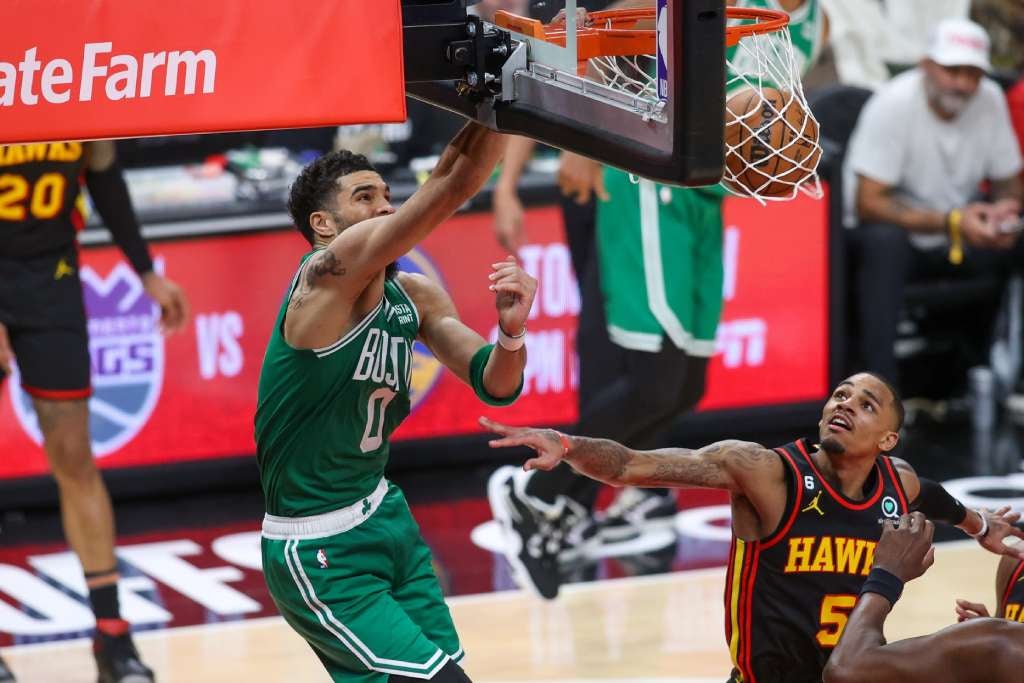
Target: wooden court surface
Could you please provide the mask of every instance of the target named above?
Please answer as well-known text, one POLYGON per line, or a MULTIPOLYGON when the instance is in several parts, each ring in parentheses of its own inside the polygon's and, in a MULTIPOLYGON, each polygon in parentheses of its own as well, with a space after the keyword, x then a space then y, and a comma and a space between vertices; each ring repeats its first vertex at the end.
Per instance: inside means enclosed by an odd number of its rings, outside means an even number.
MULTIPOLYGON (((712 569, 568 586, 558 600, 549 604, 518 591, 453 598, 450 603, 467 655, 466 670, 475 682, 609 683, 723 683, 730 667, 723 634, 722 589, 725 569, 712 569)), ((279 617, 142 633, 136 639, 144 658, 158 673, 159 683, 221 683, 228 681, 283 683, 330 681, 309 649, 279 617)), ((910 584, 889 621, 887 633, 889 640, 927 633, 955 622, 952 603, 957 596, 983 601, 993 608, 996 558, 969 541, 939 545, 935 565, 924 578, 910 584)), ((87 640, 6 648, 4 655, 22 683, 93 683, 95 672, 87 640)))

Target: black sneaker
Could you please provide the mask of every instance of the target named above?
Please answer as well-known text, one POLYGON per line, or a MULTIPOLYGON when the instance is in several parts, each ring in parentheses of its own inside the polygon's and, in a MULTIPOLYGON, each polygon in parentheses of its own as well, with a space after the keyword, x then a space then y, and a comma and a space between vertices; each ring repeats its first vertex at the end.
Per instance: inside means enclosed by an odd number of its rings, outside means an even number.
POLYGON ((543 598, 553 599, 557 596, 560 582, 558 562, 558 554, 561 549, 561 538, 557 528, 557 522, 552 522, 545 513, 531 505, 522 489, 525 483, 524 478, 517 476, 519 469, 506 465, 494 472, 488 481, 488 497, 494 518, 501 525, 504 542, 504 554, 511 566, 513 575, 519 585, 530 589, 543 598))
POLYGON ((644 529, 672 524, 677 510, 675 497, 671 492, 664 494, 631 487, 623 489, 606 511, 600 523, 600 537, 604 543, 616 543, 634 539, 640 536, 644 529))
POLYGON ((99 674, 98 679, 99 683, 154 683, 155 679, 152 670, 142 663, 129 633, 117 636, 108 635, 98 631, 93 638, 93 650, 99 674))
POLYGON ((16 679, 13 674, 2 659, 0 659, 0 683, 14 683, 16 679))
POLYGON ((599 526, 590 511, 582 505, 567 497, 560 497, 561 513, 557 519, 558 533, 560 544, 558 559, 563 565, 589 561, 600 545, 599 526))

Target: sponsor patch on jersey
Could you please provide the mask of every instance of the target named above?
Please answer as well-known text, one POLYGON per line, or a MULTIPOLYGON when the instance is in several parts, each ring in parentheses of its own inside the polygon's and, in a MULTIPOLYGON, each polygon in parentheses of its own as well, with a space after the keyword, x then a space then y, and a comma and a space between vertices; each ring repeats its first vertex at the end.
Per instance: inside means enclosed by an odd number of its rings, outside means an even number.
POLYGON ((883 515, 887 518, 896 518, 900 517, 899 505, 893 496, 885 496, 882 500, 881 509, 883 515))
MULTIPOLYGON (((159 329, 160 310, 145 293, 141 281, 129 266, 121 261, 104 278, 87 265, 80 268, 88 327, 93 395, 89 401, 92 447, 96 458, 108 455, 131 441, 146 424, 158 400, 162 387, 164 367, 164 341, 159 329)), ((19 424, 33 440, 41 445, 42 439, 30 396, 22 390, 10 392, 19 424)))

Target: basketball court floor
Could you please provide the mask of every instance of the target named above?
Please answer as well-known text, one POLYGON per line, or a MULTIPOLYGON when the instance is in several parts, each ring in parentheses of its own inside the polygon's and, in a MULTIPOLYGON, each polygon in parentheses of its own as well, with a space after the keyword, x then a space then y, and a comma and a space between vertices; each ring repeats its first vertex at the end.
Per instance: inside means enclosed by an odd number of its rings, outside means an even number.
MULTIPOLYGON (((722 591, 728 550, 727 501, 719 491, 680 491, 680 511, 671 527, 649 529, 637 540, 603 549, 599 558, 569 571, 570 582, 556 602, 544 602, 514 588, 504 560, 494 552, 496 536, 484 495, 489 466, 414 476, 397 472, 394 479, 406 489, 435 560, 467 653, 466 668, 475 681, 570 683, 699 683, 725 680, 730 665, 723 635, 722 591)), ((129 501, 119 506, 119 556, 123 573, 122 608, 136 630, 139 647, 163 683, 328 681, 314 656, 275 613, 260 572, 258 527, 262 506, 257 489, 246 487, 175 500, 129 501)), ((0 520, 0 648, 22 683, 85 683, 95 680, 88 639, 91 622, 77 565, 60 538, 58 520, 52 512, 27 510, 5 512, 0 520)), ((1020 434, 1013 426, 987 436, 962 425, 912 427, 906 440, 919 470, 941 480, 972 505, 1024 504, 1024 475, 1020 471, 1020 434)), ((890 620, 888 637, 895 638, 930 632, 953 622, 956 596, 993 603, 996 559, 955 531, 944 530, 933 570, 909 587, 890 620)))
MULTIPOLYGON (((517 591, 453 597, 450 604, 468 655, 465 665, 473 681, 560 682, 704 683, 724 681, 729 668, 728 651, 723 647, 721 598, 724 569, 716 568, 577 584, 568 587, 557 602, 544 602, 517 591)), ((224 681, 284 682, 329 680, 302 640, 277 616, 259 619, 149 632, 138 636, 138 647, 165 683, 218 683, 224 681)), ((968 541, 941 545, 934 569, 921 581, 910 585, 894 613, 888 633, 889 638, 917 635, 952 622, 954 597, 985 598, 993 590, 984 577, 994 576, 996 561, 968 541)), ((88 640, 20 646, 4 653, 22 681, 92 682, 94 678, 88 640)))

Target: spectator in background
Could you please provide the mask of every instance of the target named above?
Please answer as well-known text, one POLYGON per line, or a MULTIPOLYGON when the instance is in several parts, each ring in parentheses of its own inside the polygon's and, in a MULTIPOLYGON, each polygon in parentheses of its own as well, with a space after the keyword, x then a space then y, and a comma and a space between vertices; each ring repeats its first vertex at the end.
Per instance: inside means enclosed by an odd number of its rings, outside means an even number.
POLYGON ((874 89, 887 82, 892 74, 917 63, 925 54, 929 34, 940 21, 947 18, 966 18, 971 0, 820 0, 830 20, 830 46, 838 79, 842 84, 874 89))
POLYGON ((1021 204, 1021 153, 1014 138, 1003 92, 985 73, 989 68, 989 38, 981 27, 965 19, 946 19, 938 25, 921 66, 894 78, 867 102, 851 139, 844 172, 848 224, 858 226, 853 236, 861 257, 855 284, 860 332, 863 367, 893 379, 897 374, 894 346, 906 282, 934 275, 965 277, 982 272, 1005 271, 1024 257, 1015 227, 1021 204), (975 201, 982 180, 990 180, 991 201, 975 201))

